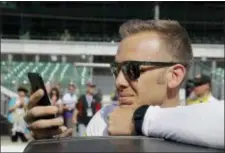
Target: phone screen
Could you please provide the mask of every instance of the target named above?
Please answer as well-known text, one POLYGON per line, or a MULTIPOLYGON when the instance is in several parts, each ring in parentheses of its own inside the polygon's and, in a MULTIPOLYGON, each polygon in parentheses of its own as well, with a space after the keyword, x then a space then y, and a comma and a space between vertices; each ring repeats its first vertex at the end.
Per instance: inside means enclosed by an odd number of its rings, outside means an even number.
POLYGON ((30 81, 32 93, 36 92, 38 89, 42 89, 44 91, 44 95, 40 100, 38 103, 38 105, 46 106, 47 105, 51 105, 51 103, 48 96, 47 90, 46 90, 44 82, 41 76, 37 73, 33 73, 29 72, 28 75, 28 77, 30 81))
MULTIPOLYGON (((37 104, 39 106, 50 106, 51 104, 47 91, 45 87, 44 81, 43 80, 41 76, 37 73, 33 73, 29 72, 28 74, 28 78, 30 82, 32 93, 36 92, 38 89, 42 89, 44 91, 44 95, 39 101, 37 104)), ((55 118, 55 115, 47 115, 49 116, 41 117, 42 119, 46 119, 55 118)))

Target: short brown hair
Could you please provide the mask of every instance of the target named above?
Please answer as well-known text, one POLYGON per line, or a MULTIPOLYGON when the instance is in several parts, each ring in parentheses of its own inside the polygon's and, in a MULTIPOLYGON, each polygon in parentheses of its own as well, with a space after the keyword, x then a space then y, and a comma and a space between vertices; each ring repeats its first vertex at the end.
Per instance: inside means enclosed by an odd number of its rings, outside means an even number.
POLYGON ((167 47, 167 48, 171 48, 167 50, 169 54, 175 62, 179 62, 186 63, 187 65, 187 71, 189 70, 193 58, 193 54, 190 40, 187 32, 177 21, 169 20, 141 20, 135 19, 137 20, 130 20, 122 24, 120 28, 119 29, 119 33, 122 39, 123 39, 131 35, 138 34, 136 33, 144 32, 153 31, 159 34, 166 43, 167 47))

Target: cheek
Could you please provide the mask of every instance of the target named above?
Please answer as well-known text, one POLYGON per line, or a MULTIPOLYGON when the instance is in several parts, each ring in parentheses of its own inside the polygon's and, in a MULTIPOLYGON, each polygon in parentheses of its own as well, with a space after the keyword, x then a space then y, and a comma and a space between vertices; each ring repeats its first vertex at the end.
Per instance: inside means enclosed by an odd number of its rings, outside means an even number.
POLYGON ((140 101, 140 103, 144 103, 142 104, 148 103, 149 97, 151 97, 150 93, 151 89, 152 85, 153 87, 152 83, 147 80, 143 79, 140 79, 139 82, 139 90, 138 94, 140 101))
POLYGON ((157 82, 157 78, 156 74, 150 73, 145 73, 139 78, 138 83, 138 97, 140 101, 140 104, 151 104, 158 103, 159 96, 160 97, 164 97, 161 95, 163 91, 162 92, 161 86, 163 85, 159 85, 157 82))
POLYGON ((194 92, 198 93, 202 90, 201 89, 200 87, 196 87, 194 90, 194 92))

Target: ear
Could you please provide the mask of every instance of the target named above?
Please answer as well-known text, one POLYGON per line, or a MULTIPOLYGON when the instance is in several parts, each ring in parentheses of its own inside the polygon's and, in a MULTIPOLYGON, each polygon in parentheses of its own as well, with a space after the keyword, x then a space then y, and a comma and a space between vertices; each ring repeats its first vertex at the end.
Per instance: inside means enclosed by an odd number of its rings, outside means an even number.
POLYGON ((167 78, 168 82, 166 83, 168 83, 168 87, 171 88, 175 88, 181 85, 182 81, 183 81, 186 74, 186 69, 183 65, 179 64, 177 64, 175 65, 170 68, 169 67, 169 72, 167 78))

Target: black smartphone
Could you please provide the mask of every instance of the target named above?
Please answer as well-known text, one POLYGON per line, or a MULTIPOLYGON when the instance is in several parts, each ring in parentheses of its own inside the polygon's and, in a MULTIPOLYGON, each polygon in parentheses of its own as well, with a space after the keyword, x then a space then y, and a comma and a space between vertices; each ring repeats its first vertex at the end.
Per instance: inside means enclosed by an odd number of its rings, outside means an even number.
MULTIPOLYGON (((30 82, 32 92, 34 93, 35 92, 39 89, 42 89, 44 91, 44 95, 37 104, 39 106, 50 106, 51 104, 47 91, 45 87, 45 86, 44 82, 42 78, 39 74, 39 73, 28 72, 28 78, 30 82)), ((48 116, 42 117, 40 118, 44 119, 42 118, 47 119, 55 118, 55 115, 50 115, 48 116)))

